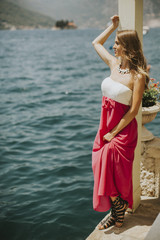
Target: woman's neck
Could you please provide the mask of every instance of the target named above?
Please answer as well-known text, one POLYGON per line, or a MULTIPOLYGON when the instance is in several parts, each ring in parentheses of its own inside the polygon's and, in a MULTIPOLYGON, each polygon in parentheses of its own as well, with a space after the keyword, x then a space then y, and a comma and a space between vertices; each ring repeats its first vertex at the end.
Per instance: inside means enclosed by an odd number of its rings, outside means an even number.
POLYGON ((128 68, 129 70, 129 63, 127 59, 125 58, 121 58, 120 65, 121 69, 125 69, 128 68))

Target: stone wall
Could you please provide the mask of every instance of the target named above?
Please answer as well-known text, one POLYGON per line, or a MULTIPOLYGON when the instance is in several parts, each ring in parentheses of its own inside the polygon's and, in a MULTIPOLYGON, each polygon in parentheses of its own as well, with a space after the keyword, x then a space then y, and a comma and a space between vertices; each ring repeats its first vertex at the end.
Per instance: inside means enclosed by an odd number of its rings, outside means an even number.
POLYGON ((155 197, 159 197, 160 195, 160 138, 156 137, 154 139, 150 141, 142 142, 141 161, 141 174, 140 179, 141 191, 141 195, 144 196, 155 197))

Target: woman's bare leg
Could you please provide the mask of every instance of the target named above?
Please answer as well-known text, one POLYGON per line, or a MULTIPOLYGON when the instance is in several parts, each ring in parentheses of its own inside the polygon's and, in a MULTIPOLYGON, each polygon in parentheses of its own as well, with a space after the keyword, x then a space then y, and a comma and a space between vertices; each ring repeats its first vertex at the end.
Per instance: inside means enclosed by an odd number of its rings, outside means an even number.
POLYGON ((111 201, 115 201, 117 197, 114 197, 110 196, 111 200, 111 201))

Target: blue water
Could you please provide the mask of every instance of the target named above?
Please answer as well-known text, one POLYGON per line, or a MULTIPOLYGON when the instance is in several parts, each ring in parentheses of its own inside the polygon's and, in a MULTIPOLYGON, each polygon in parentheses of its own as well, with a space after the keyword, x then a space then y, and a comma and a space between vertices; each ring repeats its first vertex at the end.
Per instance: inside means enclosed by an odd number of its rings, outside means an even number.
MULTIPOLYGON (((100 59, 94 50, 91 43, 94 38, 100 34, 100 30, 91 29, 89 30, 67 30, 61 31, 41 30, 25 31, 21 30, 13 31, 0 31, 0 94, 1 98, 0 111, 1 115, 0 126, 0 168, 0 239, 5 240, 72 240, 84 240, 105 214, 92 211, 92 200, 93 178, 91 166, 91 154, 93 141, 99 124, 101 97, 100 83, 109 73, 109 68, 100 59)), ((144 38, 144 51, 149 63, 152 65, 151 76, 159 80, 160 59, 159 48, 160 29, 152 29, 144 38)), ((148 127, 154 134, 160 137, 159 127, 160 113, 148 127)), ((106 49, 114 43, 114 34, 105 45, 106 49)))

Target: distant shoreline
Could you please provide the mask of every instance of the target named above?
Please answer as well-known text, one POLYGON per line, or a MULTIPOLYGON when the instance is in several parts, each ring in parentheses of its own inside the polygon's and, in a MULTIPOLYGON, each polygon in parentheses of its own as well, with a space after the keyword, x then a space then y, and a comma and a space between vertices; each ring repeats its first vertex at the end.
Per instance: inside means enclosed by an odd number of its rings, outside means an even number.
POLYGON ((1 27, 0 31, 4 31, 9 30, 9 31, 24 30, 38 30, 42 29, 46 30, 44 29, 48 30, 46 29, 54 31, 67 30, 75 30, 78 28, 73 29, 75 28, 62 28, 64 29, 56 27, 50 27, 52 28, 48 27, 37 27, 39 28, 35 27, 26 26, 24 27, 16 27, 14 26, 10 28, 4 28, 2 29, 1 27))
POLYGON ((0 30, 12 30, 10 31, 17 30, 27 30, 42 29, 60 30, 67 29, 76 29, 78 28, 72 20, 72 22, 68 22, 67 20, 67 24, 63 24, 62 26, 56 26, 56 24, 52 26, 54 27, 46 26, 38 25, 34 26, 30 26, 20 25, 18 26, 10 24, 6 22, 3 23, 3 28, 0 28, 0 30))

